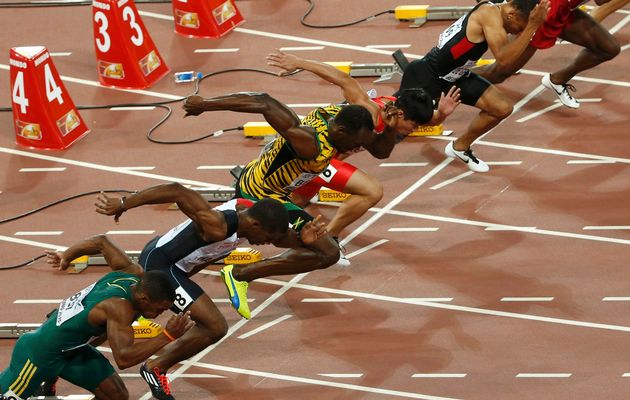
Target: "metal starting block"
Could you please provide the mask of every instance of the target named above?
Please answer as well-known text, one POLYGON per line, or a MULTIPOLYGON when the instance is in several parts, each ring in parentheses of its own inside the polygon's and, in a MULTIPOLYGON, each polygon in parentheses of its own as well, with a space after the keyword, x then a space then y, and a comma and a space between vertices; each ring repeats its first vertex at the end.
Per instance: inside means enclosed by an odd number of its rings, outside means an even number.
MULTIPOLYGON (((66 271, 71 274, 76 274, 80 273, 88 267, 88 266, 93 265, 103 266, 107 265, 106 261, 103 255, 97 254, 98 255, 83 256, 76 259, 72 261, 70 267, 66 271)), ((129 258, 134 262, 138 262, 140 251, 127 251, 126 253, 129 258)))
POLYGON ((465 15, 472 10, 473 6, 465 6, 461 7, 453 6, 441 6, 419 5, 403 5, 395 8, 394 12, 395 18, 401 21, 409 21, 413 22, 408 26, 413 28, 423 26, 428 20, 455 20, 465 15))
MULTIPOLYGON (((39 328, 42 324, 38 323, 0 323, 0 339, 15 339, 26 333, 33 331, 39 328)), ((150 338, 155 337, 162 333, 162 328, 159 324, 147 319, 140 318, 132 324, 134 332, 134 338, 138 339, 143 338, 150 338)))
POLYGON ((352 195, 345 193, 337 191, 324 187, 322 187, 318 193, 318 201, 323 202, 342 202, 352 195))
MULTIPOLYGON (((229 189, 219 189, 197 188, 193 188, 196 192, 200 193, 203 198, 208 202, 225 202, 231 200, 235 195, 235 191, 233 188, 229 189)), ((168 207, 168 210, 178 210, 179 208, 175 202, 168 207)))
POLYGON ((245 247, 241 248, 237 248, 230 253, 224 260, 224 264, 247 264, 255 262, 262 260, 262 253, 255 249, 245 247))
POLYGON ((428 125, 420 126, 417 130, 409 134, 408 136, 414 137, 423 136, 439 136, 444 134, 444 130, 442 124, 434 126, 428 125))

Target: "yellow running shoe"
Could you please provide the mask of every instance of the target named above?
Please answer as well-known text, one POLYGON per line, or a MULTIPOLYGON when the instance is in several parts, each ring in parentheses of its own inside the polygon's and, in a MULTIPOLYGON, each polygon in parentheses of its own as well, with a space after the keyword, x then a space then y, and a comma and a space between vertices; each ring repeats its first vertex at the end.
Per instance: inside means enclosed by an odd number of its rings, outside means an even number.
POLYGON ((247 292, 248 284, 247 282, 237 281, 233 276, 232 272, 234 265, 226 265, 220 272, 228 291, 230 300, 233 306, 240 315, 246 319, 250 319, 251 315, 247 299, 247 292))

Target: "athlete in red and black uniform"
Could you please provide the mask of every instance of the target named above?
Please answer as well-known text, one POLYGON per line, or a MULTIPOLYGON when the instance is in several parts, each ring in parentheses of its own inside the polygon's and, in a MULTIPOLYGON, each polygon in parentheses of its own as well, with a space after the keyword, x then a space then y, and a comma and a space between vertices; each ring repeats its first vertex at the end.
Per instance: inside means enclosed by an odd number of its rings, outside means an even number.
MULTIPOLYGON (((277 51, 268 55, 268 63, 284 70, 278 75, 285 75, 299 69, 307 70, 340 87, 347 103, 362 105, 370 111, 375 126, 374 131, 380 134, 387 129, 394 130, 400 141, 420 125, 429 124, 438 125, 451 113, 458 103, 458 91, 454 89, 442 97, 437 110, 434 110, 433 99, 422 89, 413 89, 401 92, 398 97, 386 96, 371 98, 354 78, 327 64, 316 61, 303 59, 294 55, 277 51)), ((383 191, 382 186, 378 180, 343 160, 352 153, 343 153, 333 159, 327 169, 310 182, 292 193, 292 199, 296 204, 306 205, 322 186, 353 195, 344 202, 326 228, 336 238, 344 228, 361 216, 381 199, 383 191)), ((340 258, 338 265, 348 265, 349 261, 340 258)))
POLYGON ((423 59, 414 61, 405 69, 399 91, 411 88, 423 88, 435 98, 453 85, 461 89, 461 99, 462 103, 479 108, 480 112, 471 123, 464 134, 446 146, 446 155, 452 158, 458 158, 467 164, 470 169, 477 172, 485 172, 489 170, 488 165, 474 155, 470 147, 475 140, 495 126, 502 120, 511 114, 514 105, 498 89, 485 79, 469 70, 489 47, 496 60, 495 64, 508 66, 523 53, 536 29, 544 22, 548 7, 548 0, 543 0, 536 6, 537 0, 513 0, 498 5, 483 1, 454 23, 441 34, 437 45, 423 59), (507 34, 519 35, 512 42, 508 41, 507 34))
MULTIPOLYGON (((595 18, 578 8, 586 0, 550 0, 551 8, 544 23, 539 27, 528 46, 515 62, 508 66, 491 65, 476 72, 493 83, 500 83, 523 67, 536 51, 553 47, 559 38, 583 47, 574 60, 561 70, 543 76, 542 84, 553 91, 564 105, 571 108, 579 108, 579 103, 569 92, 576 89, 568 83, 576 74, 596 66, 615 57, 620 51, 620 46, 617 40, 598 22, 596 18, 602 18, 599 13, 595 13, 595 18)), ((611 0, 594 0, 597 5, 607 4, 611 0)))

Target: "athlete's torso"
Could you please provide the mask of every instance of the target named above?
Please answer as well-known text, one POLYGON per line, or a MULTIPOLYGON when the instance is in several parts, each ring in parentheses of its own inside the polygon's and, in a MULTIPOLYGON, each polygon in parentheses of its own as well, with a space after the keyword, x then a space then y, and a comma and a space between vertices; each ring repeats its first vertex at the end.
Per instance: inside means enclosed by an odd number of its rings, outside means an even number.
POLYGON ((158 251, 162 257, 151 257, 152 260, 164 259, 167 267, 173 264, 186 272, 190 272, 198 265, 209 263, 226 255, 246 240, 237 236, 238 220, 236 213, 236 206, 240 204, 247 207, 252 205, 252 202, 244 199, 233 199, 213 209, 224 213, 228 227, 227 237, 221 241, 209 242, 203 240, 196 225, 192 220, 188 219, 161 236, 152 251, 158 251))
POLYGON ((469 73, 469 68, 473 67, 477 60, 487 51, 488 47, 486 40, 479 43, 473 43, 469 41, 466 35, 466 31, 471 14, 480 7, 490 3, 483 1, 478 4, 469 12, 460 18, 442 33, 439 38, 438 45, 432 49, 424 58, 432 68, 442 79, 453 82, 469 73))
POLYGON ((316 159, 312 160, 304 160, 297 157, 291 147, 285 139, 281 137, 276 138, 265 150, 258 159, 254 160, 247 165, 239 181, 239 188, 245 194, 259 199, 268 197, 284 201, 289 201, 288 197, 291 192, 314 178, 328 166, 332 158, 337 154, 337 150, 331 145, 328 135, 328 119, 337 115, 342 107, 336 104, 316 109, 310 113, 302 120, 300 124, 312 127, 315 131, 320 151, 316 159))

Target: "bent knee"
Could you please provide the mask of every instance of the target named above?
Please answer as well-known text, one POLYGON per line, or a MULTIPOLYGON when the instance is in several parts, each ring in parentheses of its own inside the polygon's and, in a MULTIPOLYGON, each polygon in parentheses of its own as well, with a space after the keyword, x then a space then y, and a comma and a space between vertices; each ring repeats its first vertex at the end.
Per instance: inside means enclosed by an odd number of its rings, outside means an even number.
POLYGON ((513 111, 513 104, 509 102, 505 101, 501 101, 494 104, 491 110, 488 110, 489 113, 496 118, 502 120, 510 116, 513 111))

